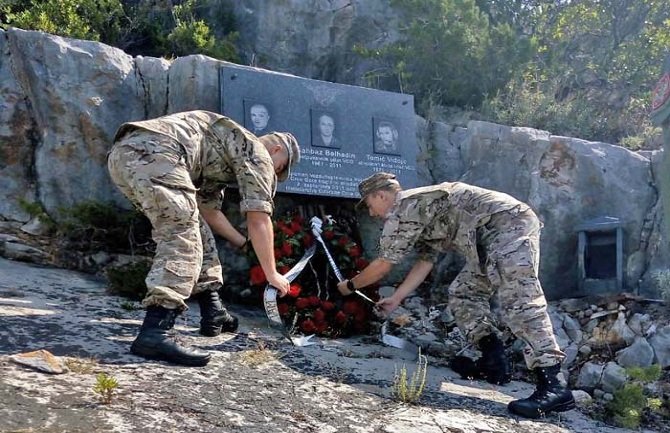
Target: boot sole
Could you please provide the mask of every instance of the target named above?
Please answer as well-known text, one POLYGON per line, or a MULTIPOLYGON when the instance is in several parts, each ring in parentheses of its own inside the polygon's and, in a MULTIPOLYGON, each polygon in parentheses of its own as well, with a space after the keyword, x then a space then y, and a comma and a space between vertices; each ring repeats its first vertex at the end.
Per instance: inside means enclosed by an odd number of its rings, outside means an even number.
POLYGON ((239 322, 236 318, 231 321, 223 321, 217 320, 209 321, 203 324, 201 320, 201 326, 199 332, 201 335, 209 337, 214 337, 219 335, 224 332, 235 332, 238 328, 239 322))
POLYGON ((215 329, 208 329, 200 328, 199 333, 204 336, 209 337, 215 337, 221 334, 222 332, 221 328, 215 329))
POLYGON ((576 408, 576 404, 574 400, 572 400, 559 404, 547 411, 542 411, 530 413, 523 413, 519 412, 509 409, 513 414, 527 418, 532 419, 536 419, 547 415, 548 414, 556 412, 565 412, 576 408))
POLYGON ((163 361, 172 364, 177 364, 187 366, 201 367, 207 365, 211 358, 211 354, 204 358, 187 358, 170 356, 150 350, 145 350, 132 345, 130 350, 132 354, 142 357, 146 359, 163 361))

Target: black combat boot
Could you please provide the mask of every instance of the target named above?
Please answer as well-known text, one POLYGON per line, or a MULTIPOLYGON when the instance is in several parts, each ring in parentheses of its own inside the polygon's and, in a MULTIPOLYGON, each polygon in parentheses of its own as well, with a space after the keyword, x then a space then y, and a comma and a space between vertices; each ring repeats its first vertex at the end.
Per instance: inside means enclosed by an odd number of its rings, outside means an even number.
POLYGON ((238 319, 230 314, 223 305, 217 290, 208 290, 193 296, 198 301, 201 315, 200 328, 200 334, 211 337, 219 335, 222 332, 233 332, 237 330, 238 326, 238 319))
POLYGON ((536 389, 530 397, 523 399, 513 401, 508 404, 508 410, 513 413, 528 418, 537 418, 551 412, 563 412, 575 408, 575 401, 570 390, 561 385, 557 376, 560 371, 560 363, 550 367, 536 368, 533 371, 537 379, 536 389))
POLYGON ((483 379, 490 383, 501 385, 511 382, 511 367, 510 362, 506 355, 503 343, 494 333, 484 337, 479 341, 478 345, 483 355, 476 361, 464 356, 456 356, 451 362, 450 367, 464 379, 483 379))
POLYGON ((136 355, 150 359, 155 359, 188 366, 204 366, 209 362, 211 355, 203 351, 181 347, 173 338, 168 335, 168 331, 174 327, 175 320, 180 311, 173 309, 168 309, 158 306, 149 306, 147 310, 145 318, 140 330, 139 334, 131 346, 131 352, 136 355))

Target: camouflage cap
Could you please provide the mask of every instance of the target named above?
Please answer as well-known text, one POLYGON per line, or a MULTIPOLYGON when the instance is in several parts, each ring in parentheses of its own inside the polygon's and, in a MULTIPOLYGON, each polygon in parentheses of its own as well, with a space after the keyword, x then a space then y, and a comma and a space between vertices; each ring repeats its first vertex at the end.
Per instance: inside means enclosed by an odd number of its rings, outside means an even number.
POLYGON ((273 132, 271 135, 278 137, 280 141, 285 147, 287 151, 288 157, 288 162, 282 172, 278 174, 278 180, 283 182, 289 178, 290 174, 291 167, 299 162, 300 158, 300 149, 297 140, 291 133, 273 132))
POLYGON ((358 206, 362 205, 368 195, 377 191, 391 186, 400 187, 399 183, 396 179, 396 175, 391 173, 383 172, 377 172, 360 182, 358 187, 361 199, 357 205, 358 206))

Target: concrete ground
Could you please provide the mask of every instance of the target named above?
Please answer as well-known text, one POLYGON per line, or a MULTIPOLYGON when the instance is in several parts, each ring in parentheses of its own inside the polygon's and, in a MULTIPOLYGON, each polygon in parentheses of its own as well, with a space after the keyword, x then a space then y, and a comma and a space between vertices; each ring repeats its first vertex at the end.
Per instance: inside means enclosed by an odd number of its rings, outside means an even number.
POLYGON ((398 403, 391 395, 394 372, 405 364, 410 374, 417 367, 412 355, 380 344, 372 337, 337 340, 318 340, 316 345, 299 348, 293 346, 271 327, 261 311, 233 305, 229 308, 241 317, 240 333, 208 338, 198 336, 198 307, 191 308, 176 327, 183 342, 211 351, 214 358, 205 368, 188 368, 143 360, 128 353, 144 313, 130 308, 138 305, 108 294, 104 282, 76 272, 36 266, 0 259, 0 432, 134 432, 332 432, 383 433, 506 432, 551 433, 558 432, 611 433, 627 431, 606 426, 575 410, 534 421, 510 416, 505 407, 510 400, 531 394, 533 386, 519 381, 503 386, 461 380, 438 359, 428 358, 427 386, 417 405, 398 403), (55 376, 12 363, 9 356, 42 348, 68 361, 70 372, 55 376), (109 404, 102 403, 93 389, 99 372, 114 377, 120 383, 109 404))

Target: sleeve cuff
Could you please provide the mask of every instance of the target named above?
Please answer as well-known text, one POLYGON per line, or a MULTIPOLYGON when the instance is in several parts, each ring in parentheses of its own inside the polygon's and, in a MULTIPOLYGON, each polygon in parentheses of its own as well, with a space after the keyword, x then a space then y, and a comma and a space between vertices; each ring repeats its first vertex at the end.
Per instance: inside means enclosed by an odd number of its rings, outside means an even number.
POLYGON ((263 212, 268 214, 268 215, 272 216, 274 208, 273 203, 261 200, 242 200, 240 204, 242 214, 246 214, 246 212, 251 211, 263 212))

